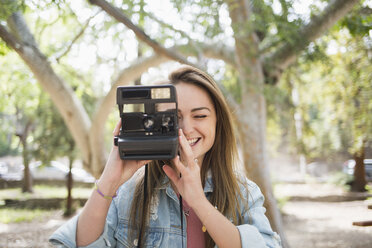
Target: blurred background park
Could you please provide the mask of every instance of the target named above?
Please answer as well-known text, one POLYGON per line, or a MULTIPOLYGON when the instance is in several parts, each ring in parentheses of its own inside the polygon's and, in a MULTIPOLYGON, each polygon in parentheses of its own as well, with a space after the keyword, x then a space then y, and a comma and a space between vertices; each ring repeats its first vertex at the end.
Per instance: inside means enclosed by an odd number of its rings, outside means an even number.
POLYGON ((168 73, 182 64, 189 64, 206 71, 217 81, 227 98, 234 117, 240 152, 240 169, 261 188, 266 198, 267 213, 274 229, 281 235, 284 247, 372 247, 372 20, 372 0, 249 0, 245 1, 223 0, 134 0, 0 0, 0 247, 48 247, 47 238, 59 226, 79 211, 90 194, 93 183, 100 175, 112 143, 112 131, 119 117, 115 96, 117 86, 148 84, 167 78, 168 73))

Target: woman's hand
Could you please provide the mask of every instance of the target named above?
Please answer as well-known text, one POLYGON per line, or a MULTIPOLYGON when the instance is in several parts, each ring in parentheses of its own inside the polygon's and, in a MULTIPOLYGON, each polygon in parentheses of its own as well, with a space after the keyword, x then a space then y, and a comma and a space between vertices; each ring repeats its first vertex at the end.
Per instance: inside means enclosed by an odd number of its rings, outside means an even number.
MULTIPOLYGON (((116 192, 117 188, 133 176, 136 171, 145 164, 150 162, 152 160, 122 160, 119 155, 118 146, 113 145, 108 159, 103 172, 99 180, 100 185, 103 184, 110 187, 109 192, 116 192)), ((121 124, 121 120, 119 120, 113 132, 114 137, 119 135, 121 124)))
POLYGON ((197 159, 195 159, 192 149, 188 143, 187 140, 182 131, 180 128, 179 133, 180 155, 172 160, 177 170, 182 176, 180 177, 176 171, 168 165, 164 165, 163 169, 166 174, 174 184, 178 192, 188 204, 192 208, 201 200, 205 198, 205 197, 201 181, 200 168, 197 159))
MULTIPOLYGON (((99 194, 97 190, 93 191, 91 196, 85 205, 79 217, 77 226, 76 239, 77 246, 86 246, 96 240, 103 233, 107 215, 111 202, 109 199, 102 197, 101 193, 107 196, 114 196, 119 186, 128 180, 140 167, 149 162, 147 161, 121 160, 118 151, 118 147, 113 145, 109 157, 102 174, 98 182, 99 194)), ((116 126, 113 133, 114 136, 119 135, 121 123, 121 121, 119 121, 116 126)))

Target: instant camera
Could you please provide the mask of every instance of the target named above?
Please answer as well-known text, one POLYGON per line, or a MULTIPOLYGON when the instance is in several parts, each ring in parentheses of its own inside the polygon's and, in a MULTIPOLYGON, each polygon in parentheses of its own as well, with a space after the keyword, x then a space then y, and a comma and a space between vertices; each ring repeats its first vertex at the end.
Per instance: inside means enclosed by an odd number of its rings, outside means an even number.
POLYGON ((115 137, 115 144, 119 149, 119 155, 122 160, 162 160, 171 159, 176 156, 178 149, 178 121, 177 114, 178 108, 177 103, 176 90, 173 85, 158 85, 156 86, 126 86, 117 88, 117 102, 122 123, 119 135, 115 137))

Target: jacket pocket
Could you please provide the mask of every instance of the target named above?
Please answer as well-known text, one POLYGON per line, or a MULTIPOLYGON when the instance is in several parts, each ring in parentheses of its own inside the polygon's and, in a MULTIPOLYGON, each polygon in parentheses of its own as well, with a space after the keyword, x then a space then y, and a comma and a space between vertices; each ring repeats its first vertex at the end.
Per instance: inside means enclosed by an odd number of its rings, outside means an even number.
MULTIPOLYGON (((138 243, 138 237, 131 238, 129 237, 130 229, 129 229, 127 224, 125 223, 119 223, 119 225, 115 233, 115 238, 117 239, 118 243, 118 247, 122 247, 129 248, 137 247, 138 243)), ((164 234, 164 232, 163 232, 157 228, 151 228, 147 230, 146 235, 146 239, 143 244, 142 247, 160 247, 164 234)))

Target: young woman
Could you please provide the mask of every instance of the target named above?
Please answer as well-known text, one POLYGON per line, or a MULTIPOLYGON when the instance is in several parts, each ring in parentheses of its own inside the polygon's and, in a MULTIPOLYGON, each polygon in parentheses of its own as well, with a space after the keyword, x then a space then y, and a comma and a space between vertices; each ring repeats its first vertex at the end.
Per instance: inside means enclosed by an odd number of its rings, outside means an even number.
MULTIPOLYGON (((179 139, 179 156, 166 164, 161 161, 126 161, 120 159, 117 147, 113 146, 105 168, 82 212, 58 229, 50 238, 51 243, 65 247, 190 247, 194 248, 205 247, 280 247, 280 238, 271 228, 263 206, 264 198, 258 186, 243 176, 239 176, 234 169, 237 153, 231 118, 227 104, 220 90, 212 78, 200 70, 187 66, 172 72, 168 82, 175 85, 178 97, 179 139), (144 190, 144 170, 143 165, 148 163, 147 190, 144 190)), ((114 135, 119 135, 120 121, 114 131, 114 135)))

